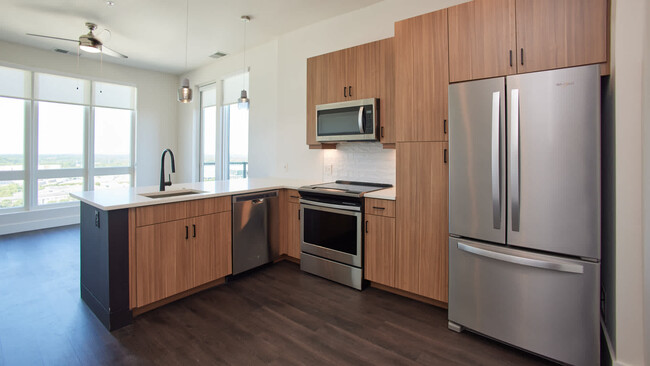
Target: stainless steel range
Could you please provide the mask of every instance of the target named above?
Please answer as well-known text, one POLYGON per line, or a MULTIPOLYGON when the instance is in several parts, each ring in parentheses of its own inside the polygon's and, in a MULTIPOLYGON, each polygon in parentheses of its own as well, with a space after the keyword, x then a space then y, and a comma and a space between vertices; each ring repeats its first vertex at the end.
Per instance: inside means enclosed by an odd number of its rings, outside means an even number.
POLYGON ((361 291, 363 283, 363 197, 365 193, 392 187, 390 184, 343 181, 336 182, 304 186, 299 189, 301 197, 301 270, 347 285, 361 291))

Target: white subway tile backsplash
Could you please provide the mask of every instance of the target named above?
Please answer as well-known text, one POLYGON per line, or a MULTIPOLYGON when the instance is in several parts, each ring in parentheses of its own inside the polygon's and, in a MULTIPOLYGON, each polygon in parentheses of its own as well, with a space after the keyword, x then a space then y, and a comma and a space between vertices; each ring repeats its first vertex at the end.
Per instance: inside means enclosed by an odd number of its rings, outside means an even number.
POLYGON ((344 180, 349 180, 382 183, 387 183, 395 185, 396 177, 396 151, 393 149, 383 149, 382 143, 357 142, 359 143, 342 143, 338 144, 336 150, 325 150, 323 160, 323 181, 344 180))

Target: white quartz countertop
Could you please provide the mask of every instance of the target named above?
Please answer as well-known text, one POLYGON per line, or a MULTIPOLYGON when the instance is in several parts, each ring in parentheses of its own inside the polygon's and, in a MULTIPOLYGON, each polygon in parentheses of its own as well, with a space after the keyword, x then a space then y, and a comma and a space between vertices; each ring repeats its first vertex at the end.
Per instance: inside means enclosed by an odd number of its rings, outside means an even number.
POLYGON ((69 194, 73 197, 94 207, 104 210, 112 210, 137 207, 192 200, 229 195, 256 192, 275 189, 296 189, 304 185, 320 183, 322 181, 276 178, 250 178, 245 179, 176 184, 166 187, 166 192, 170 192, 189 189, 203 191, 203 193, 168 197, 154 198, 145 197, 140 194, 153 193, 160 191, 158 186, 137 187, 133 188, 76 192, 69 194))
POLYGON ((390 200, 395 200, 396 195, 396 191, 395 187, 385 189, 371 192, 365 194, 364 197, 367 198, 383 199, 390 200))

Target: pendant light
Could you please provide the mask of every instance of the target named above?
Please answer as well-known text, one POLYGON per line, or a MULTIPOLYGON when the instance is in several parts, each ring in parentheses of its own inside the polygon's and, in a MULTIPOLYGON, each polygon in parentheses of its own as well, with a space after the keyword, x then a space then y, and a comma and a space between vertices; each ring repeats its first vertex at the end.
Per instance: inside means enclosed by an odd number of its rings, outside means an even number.
POLYGON ((244 72, 242 76, 242 86, 241 95, 239 99, 238 98, 238 103, 239 109, 248 109, 249 107, 250 100, 247 95, 247 92, 245 88, 246 66, 246 23, 250 22, 251 18, 245 15, 240 17, 244 24, 244 69, 243 67, 244 72))
MULTIPOLYGON (((178 89, 178 101, 184 103, 190 103, 192 100, 192 90, 190 86, 189 80, 188 78, 184 78, 181 85, 181 88, 178 89)), ((188 47, 188 39, 189 17, 189 0, 186 0, 186 44, 185 65, 185 69, 187 69, 188 47)))

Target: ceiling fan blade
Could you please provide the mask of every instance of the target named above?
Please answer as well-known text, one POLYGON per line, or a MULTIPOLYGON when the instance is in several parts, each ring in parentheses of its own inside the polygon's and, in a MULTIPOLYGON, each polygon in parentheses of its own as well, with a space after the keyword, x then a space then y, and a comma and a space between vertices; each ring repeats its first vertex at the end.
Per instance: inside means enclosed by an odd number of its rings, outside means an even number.
POLYGON ((122 58, 127 58, 129 57, 125 55, 113 50, 109 48, 104 45, 102 45, 102 53, 103 53, 110 56, 122 58))
POLYGON ((53 39, 61 40, 65 41, 69 41, 79 43, 79 40, 77 39, 70 39, 58 37, 49 36, 36 34, 26 33, 26 35, 38 37, 53 39))

